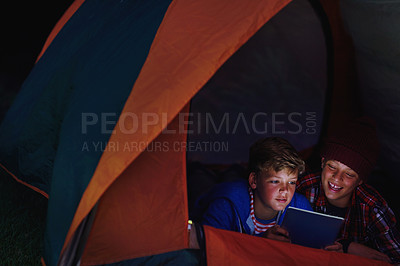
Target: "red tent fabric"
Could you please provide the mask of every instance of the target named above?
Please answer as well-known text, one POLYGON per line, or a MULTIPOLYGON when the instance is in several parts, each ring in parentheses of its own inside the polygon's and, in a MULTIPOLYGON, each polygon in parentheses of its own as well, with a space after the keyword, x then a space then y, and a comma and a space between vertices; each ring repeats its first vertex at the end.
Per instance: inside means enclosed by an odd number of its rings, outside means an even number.
POLYGON ((205 231, 207 242, 206 246, 207 250, 207 261, 208 265, 249 265, 251 262, 251 265, 389 265, 388 263, 368 259, 348 254, 332 252, 304 247, 298 245, 260 238, 234 232, 227 231, 205 226, 205 231))

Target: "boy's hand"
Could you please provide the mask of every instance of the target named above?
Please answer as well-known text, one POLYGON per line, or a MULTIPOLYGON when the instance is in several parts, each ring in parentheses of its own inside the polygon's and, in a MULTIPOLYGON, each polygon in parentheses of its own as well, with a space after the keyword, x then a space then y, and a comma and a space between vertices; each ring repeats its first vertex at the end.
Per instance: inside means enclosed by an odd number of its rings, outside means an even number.
POLYGON ((261 236, 269 239, 276 240, 286 242, 290 242, 289 234, 288 231, 278 225, 274 225, 274 226, 269 228, 269 229, 261 236))
POLYGON ((331 251, 339 252, 343 253, 343 248, 342 244, 336 241, 335 240, 334 244, 326 246, 324 249, 324 250, 331 251))
POLYGON ((385 261, 391 263, 391 261, 389 257, 385 254, 361 244, 355 242, 351 242, 348 248, 348 253, 372 259, 377 260, 385 261))

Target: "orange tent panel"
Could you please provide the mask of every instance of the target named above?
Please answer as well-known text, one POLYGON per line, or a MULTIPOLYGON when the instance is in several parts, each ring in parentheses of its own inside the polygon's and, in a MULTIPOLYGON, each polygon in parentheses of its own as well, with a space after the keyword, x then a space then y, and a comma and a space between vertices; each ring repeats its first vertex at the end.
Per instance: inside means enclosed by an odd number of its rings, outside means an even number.
MULTIPOLYGON (((186 134, 181 134, 162 134, 151 143, 148 147, 124 172, 111 186, 101 198, 82 261, 82 265, 91 264, 89 265, 105 264, 120 261, 142 256, 152 255, 156 252, 161 253, 188 248, 187 228, 188 212, 186 189, 186 168, 181 166, 186 164, 186 152, 184 146, 186 139, 186 134)), ((138 147, 136 142, 120 143, 119 149, 126 149, 132 151, 138 147)), ((179 132, 179 116, 168 126, 169 130, 179 132)))
MULTIPOLYGON (((146 125, 146 131, 138 130, 131 134, 125 134, 121 128, 131 128, 135 126, 132 120, 120 118, 108 143, 123 143, 138 142, 151 143, 213 75, 223 63, 247 41, 254 33, 290 1, 252 1, 248 2, 227 0, 213 1, 194 1, 178 0, 171 3, 161 24, 151 47, 150 52, 122 112, 121 117, 125 114, 136 114, 138 118, 137 125, 146 125), (147 114, 154 115, 159 121, 151 123, 143 118, 147 114), (167 113, 166 119, 160 119, 167 113), (226 28, 233 29, 227 32, 226 28)), ((75 215, 65 241, 63 251, 79 225, 103 194, 113 183, 134 162, 143 151, 145 147, 129 152, 121 149, 117 151, 106 148, 91 181, 82 198, 75 215)), ((166 241, 164 246, 156 244, 145 252, 140 245, 129 247, 129 254, 133 257, 159 253, 169 249, 172 245, 166 241)), ((151 158, 145 163, 151 166, 155 160, 160 162, 152 168, 161 175, 167 174, 172 162, 166 153, 156 158, 151 158)), ((183 222, 187 222, 187 216, 174 217, 169 213, 170 219, 182 221, 173 226, 169 224, 159 225, 161 230, 182 232, 181 241, 187 242, 187 234, 183 232, 183 222)), ((146 228, 145 223, 133 228, 125 238, 147 239, 155 237, 146 228)), ((173 183, 182 181, 171 179, 170 183, 166 183, 163 189, 182 195, 186 195, 186 188, 181 187, 178 191, 173 183)), ((171 205, 186 207, 177 201, 183 197, 173 197, 177 202, 170 202, 171 205)), ((149 215, 164 215, 152 210, 149 215)), ((138 209, 149 207, 138 203, 138 209)), ((185 163, 181 161, 180 168, 185 170, 185 163)), ((134 171, 129 171, 129 176, 135 176, 134 171)), ((178 211, 183 215, 187 210, 178 211)), ((104 255, 110 257, 111 252, 104 255)), ((182 178, 175 174, 175 178, 182 178)))
POLYGON ((391 265, 388 263, 364 258, 348 254, 333 252, 310 248, 288 243, 256 237, 235 232, 218 229, 208 226, 204 226, 206 243, 207 264, 210 266, 217 265, 291 265, 319 265, 323 266, 330 265, 361 265, 365 266, 370 265, 391 265))

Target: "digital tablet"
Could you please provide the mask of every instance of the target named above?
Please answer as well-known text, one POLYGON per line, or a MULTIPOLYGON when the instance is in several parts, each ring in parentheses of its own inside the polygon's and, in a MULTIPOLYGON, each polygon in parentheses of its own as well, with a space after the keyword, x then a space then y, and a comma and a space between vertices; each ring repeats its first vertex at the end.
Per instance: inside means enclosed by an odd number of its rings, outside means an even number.
POLYGON ((281 227, 286 229, 289 233, 291 243, 314 248, 321 248, 333 244, 337 237, 344 220, 342 217, 333 216, 293 207, 288 207, 282 223, 281 227))

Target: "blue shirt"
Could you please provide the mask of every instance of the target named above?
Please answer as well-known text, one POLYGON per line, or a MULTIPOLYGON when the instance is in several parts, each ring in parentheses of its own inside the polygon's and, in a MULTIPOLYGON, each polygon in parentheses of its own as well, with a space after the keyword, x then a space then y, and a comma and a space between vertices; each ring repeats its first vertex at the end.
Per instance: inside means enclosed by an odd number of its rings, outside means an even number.
MULTIPOLYGON (((221 183, 216 186, 210 191, 201 197, 196 203, 195 208, 195 212, 200 222, 205 225, 209 225, 216 228, 240 232, 252 235, 254 234, 254 225, 250 215, 250 197, 246 180, 237 180, 239 181, 221 183)), ((291 201, 285 209, 277 219, 277 224, 281 224, 286 211, 287 207, 291 206, 308 210, 312 210, 311 206, 305 196, 295 193, 291 201)))

